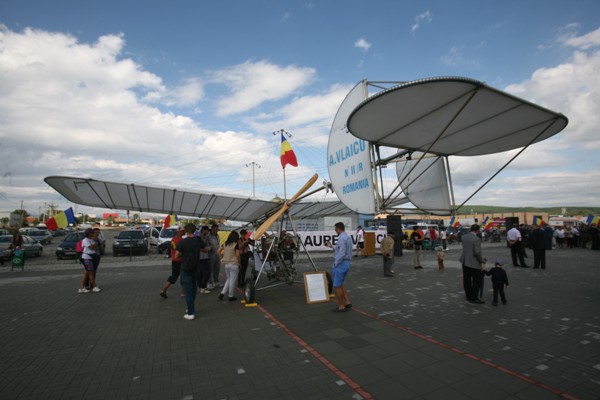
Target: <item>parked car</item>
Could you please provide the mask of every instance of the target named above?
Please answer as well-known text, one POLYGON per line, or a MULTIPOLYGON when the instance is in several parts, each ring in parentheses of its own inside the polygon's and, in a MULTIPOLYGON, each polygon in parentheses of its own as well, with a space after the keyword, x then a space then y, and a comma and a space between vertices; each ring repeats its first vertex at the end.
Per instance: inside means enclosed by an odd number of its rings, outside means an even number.
MULTIPOLYGON (((71 258, 75 258, 77 255, 75 250, 77 242, 83 239, 85 235, 83 231, 79 231, 75 232, 72 232, 66 235, 66 237, 61 241, 57 247, 55 254, 58 259, 71 258)), ((102 256, 105 252, 106 241, 101 231, 99 238, 100 248, 100 253, 102 256)))
POLYGON ((158 253, 161 254, 166 250, 164 249, 169 249, 171 240, 176 236, 179 229, 176 225, 172 227, 165 228, 160 231, 158 240, 157 249, 158 253), (169 244, 165 243, 169 242, 169 244))
POLYGON ((42 245, 51 244, 53 237, 51 233, 47 230, 41 229, 34 229, 36 230, 32 230, 28 231, 27 235, 36 240, 40 242, 42 245))
POLYGON ((137 229, 139 230, 126 230, 119 233, 113 242, 113 256, 117 257, 120 254, 129 254, 138 253, 144 255, 148 253, 148 241, 143 232, 144 231, 137 229))
POLYGON ((83 239, 84 235, 84 231, 77 232, 72 232, 66 235, 66 236, 58 245, 55 253, 56 257, 60 260, 66 258, 75 258, 77 255, 75 250, 77 242, 83 239))
MULTIPOLYGON (((25 252, 25 257, 31 257, 33 256, 38 257, 42 256, 43 252, 43 245, 36 240, 26 235, 22 235, 23 239, 23 244, 22 248, 25 252)), ((8 248, 11 242, 13 235, 0 235, 0 250, 3 260, 10 260, 12 257, 12 251, 8 248)))

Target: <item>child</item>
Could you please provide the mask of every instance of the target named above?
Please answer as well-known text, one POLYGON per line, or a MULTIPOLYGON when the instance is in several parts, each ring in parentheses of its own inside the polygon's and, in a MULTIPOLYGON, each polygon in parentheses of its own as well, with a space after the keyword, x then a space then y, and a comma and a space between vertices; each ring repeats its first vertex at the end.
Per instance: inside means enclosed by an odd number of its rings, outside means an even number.
POLYGON ((498 297, 498 293, 500 293, 501 300, 504 305, 507 303, 504 291, 504 285, 509 286, 507 275, 506 271, 501 267, 504 265, 504 261, 501 259, 497 259, 495 262, 495 266, 489 270, 484 271, 486 275, 492 275, 493 293, 493 300, 492 305, 497 306, 498 297))
POLYGON ((438 270, 440 271, 444 271, 444 262, 446 255, 443 246, 439 245, 435 247, 436 255, 437 253, 438 270))

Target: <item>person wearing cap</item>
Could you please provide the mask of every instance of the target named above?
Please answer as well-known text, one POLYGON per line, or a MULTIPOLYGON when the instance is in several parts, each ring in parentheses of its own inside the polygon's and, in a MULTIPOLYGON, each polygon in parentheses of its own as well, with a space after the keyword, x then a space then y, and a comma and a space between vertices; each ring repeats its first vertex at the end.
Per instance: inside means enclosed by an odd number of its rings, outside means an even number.
POLYGON ((89 289, 85 288, 85 284, 89 281, 89 284, 92 288, 91 292, 99 292, 102 290, 96 285, 95 278, 94 256, 97 250, 98 246, 96 238, 97 234, 93 229, 89 228, 84 231, 84 238, 82 241, 82 245, 83 251, 81 256, 81 260, 84 266, 84 273, 78 293, 90 293, 89 289))
POLYGON ((509 285, 506 271, 502 267, 504 264, 504 260, 500 259, 497 259, 493 268, 485 272, 485 274, 492 277, 493 291, 493 300, 492 305, 497 307, 498 301, 498 294, 500 294, 501 301, 505 305, 507 302, 504 290, 505 284, 508 288, 509 285))
POLYGON ((395 235, 395 231, 389 231, 386 237, 382 241, 380 247, 382 253, 383 259, 383 272, 385 277, 393 277, 392 267, 394 262, 394 253, 395 235))
POLYGON ((475 304, 484 304, 484 301, 479 299, 479 293, 481 285, 482 276, 482 266, 487 260, 482 256, 481 245, 481 240, 478 236, 480 229, 480 225, 473 224, 470 229, 469 233, 462 236, 461 240, 463 250, 460 259, 463 271, 463 286, 467 302, 475 304))

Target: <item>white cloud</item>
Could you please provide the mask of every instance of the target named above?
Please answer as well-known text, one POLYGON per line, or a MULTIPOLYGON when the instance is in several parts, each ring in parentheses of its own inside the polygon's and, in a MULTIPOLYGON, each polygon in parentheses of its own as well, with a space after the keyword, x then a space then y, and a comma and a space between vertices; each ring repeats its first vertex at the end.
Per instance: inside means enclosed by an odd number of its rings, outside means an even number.
MULTIPOLYGON (((572 32, 564 35, 558 40, 567 46, 575 47, 579 49, 586 50, 591 48, 600 46, 600 28, 581 36, 577 36, 572 32)), ((578 28, 578 25, 570 25, 569 28, 578 28)))
POLYGON ((283 67, 264 61, 252 62, 248 61, 241 64, 212 73, 212 82, 226 85, 230 89, 231 95, 220 99, 217 103, 217 115, 224 116, 241 113, 252 109, 266 101, 272 101, 279 100, 288 96, 312 81, 316 73, 313 68, 290 66, 283 67))
POLYGON ((268 132, 279 129, 284 126, 286 130, 295 130, 304 128, 308 126, 320 125, 322 133, 328 134, 333 118, 339 106, 351 88, 349 85, 333 85, 327 92, 320 94, 303 96, 294 98, 290 103, 281 107, 275 112, 271 114, 263 114, 251 121, 250 122, 251 127, 257 131, 268 132))
POLYGON ((359 38, 359 39, 355 41, 354 46, 355 47, 359 49, 363 52, 367 52, 370 48, 372 44, 368 42, 363 38, 359 38))
POLYGON ((123 35, 105 35, 92 44, 80 43, 74 36, 28 29, 18 33, 2 28, 0 32, 0 69, 4 72, 0 83, 0 170, 5 177, 0 180, 0 194, 14 206, 29 196, 47 196, 47 186, 42 181, 43 176, 54 175, 90 176, 129 182, 146 182, 165 185, 173 179, 184 178, 185 170, 180 167, 185 163, 197 163, 198 150, 206 139, 216 133, 202 129, 189 117, 161 111, 148 105, 144 98, 158 94, 157 100, 167 100, 175 104, 194 103, 202 96, 201 81, 191 78, 176 88, 165 87, 160 77, 143 70, 142 66, 122 56, 125 43, 123 35))
POLYGON ((530 79, 517 84, 509 85, 505 90, 516 95, 533 101, 543 106, 562 113, 569 118, 569 124, 563 133, 558 135, 557 139, 572 148, 600 149, 600 140, 598 140, 598 131, 600 124, 600 115, 597 108, 600 103, 600 77, 597 72, 600 68, 600 42, 596 42, 600 32, 600 28, 580 37, 571 37, 568 43, 577 43, 582 50, 576 50, 569 61, 554 67, 539 69, 533 73, 530 79))
POLYGON ((164 104, 168 106, 192 106, 199 102, 204 96, 204 92, 203 83, 200 78, 195 77, 184 79, 180 85, 169 89, 165 88, 164 90, 151 92, 146 95, 145 99, 150 102, 155 102, 164 104))
POLYGON ((433 14, 428 10, 416 16, 414 24, 411 27, 411 34, 412 32, 413 36, 420 27, 423 22, 429 23, 431 22, 433 18, 433 14))
MULTIPOLYGON (((452 46, 448 51, 446 55, 440 57, 441 62, 450 67, 471 69, 480 68, 480 63, 474 59, 470 59, 466 58, 463 54, 464 49, 452 46)), ((478 47, 483 45, 482 42, 478 47)))
POLYGON ((286 21, 291 15, 289 12, 286 12, 282 17, 279 22, 282 23, 286 21))

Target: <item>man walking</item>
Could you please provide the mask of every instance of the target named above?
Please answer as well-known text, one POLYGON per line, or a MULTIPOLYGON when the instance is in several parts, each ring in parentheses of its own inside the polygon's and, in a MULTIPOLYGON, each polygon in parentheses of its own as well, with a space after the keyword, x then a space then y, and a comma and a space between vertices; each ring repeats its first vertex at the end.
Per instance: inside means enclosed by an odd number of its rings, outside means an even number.
POLYGON ((352 307, 348 296, 343 284, 350 267, 350 261, 352 257, 352 249, 353 247, 352 240, 349 235, 345 232, 345 225, 341 222, 335 223, 335 230, 338 235, 337 243, 333 246, 331 242, 327 242, 326 246, 334 249, 334 261, 332 269, 333 281, 333 285, 338 303, 338 307, 332 310, 335 312, 346 312, 352 307))
POLYGON ((462 236, 461 240, 463 249, 460 259, 463 271, 463 285, 467 302, 475 304, 484 304, 484 302, 478 298, 483 276, 482 273, 482 266, 487 261, 482 257, 481 248, 481 239, 477 236, 480 231, 480 226, 474 223, 470 229, 469 233, 462 236))
POLYGON ((197 280, 196 275, 199 263, 199 259, 200 253, 204 246, 204 242, 199 237, 195 236, 196 226, 192 223, 187 223, 184 228, 186 237, 177 245, 175 257, 182 259, 181 266, 181 281, 185 289, 186 311, 184 318, 187 320, 195 320, 195 312, 196 284, 197 280))

